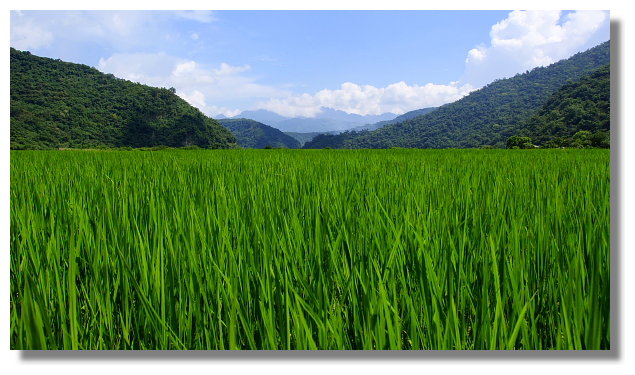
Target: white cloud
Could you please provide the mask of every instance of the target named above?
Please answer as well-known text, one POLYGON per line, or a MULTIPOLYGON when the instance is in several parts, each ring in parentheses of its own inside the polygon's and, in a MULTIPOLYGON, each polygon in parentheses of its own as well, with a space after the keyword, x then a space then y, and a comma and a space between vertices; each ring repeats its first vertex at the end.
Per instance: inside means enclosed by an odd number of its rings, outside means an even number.
POLYGON ((217 75, 221 76, 225 76, 237 74, 251 69, 252 68, 248 65, 240 66, 232 66, 224 62, 220 64, 220 68, 218 69, 214 69, 214 73, 217 75))
POLYGON ((568 13, 563 16, 563 11, 513 11, 503 20, 492 26, 490 33, 490 46, 480 45, 467 52, 466 69, 462 82, 468 82, 478 87, 499 78, 509 77, 538 66, 545 66, 570 56, 576 52, 589 48, 601 42, 609 39, 609 14, 604 11, 577 11, 568 13))
POLYGON ((223 106, 219 106, 209 105, 206 108, 210 116, 215 117, 216 115, 221 114, 227 117, 231 117, 239 115, 242 111, 241 109, 231 109, 223 106))
POLYGON ((213 11, 205 10, 193 10, 189 11, 177 11, 176 13, 177 17, 196 21, 204 23, 209 23, 213 22, 217 20, 213 15, 213 11))
POLYGON ((204 108, 206 107, 205 96, 203 93, 198 90, 193 90, 190 94, 184 93, 180 93, 179 95, 190 104, 198 108, 204 108))
POLYGON ((270 110, 286 116, 301 116, 312 117, 319 113, 323 106, 361 115, 389 112, 402 113, 410 110, 440 105, 457 100, 466 95, 472 90, 496 79, 512 76, 538 66, 544 66, 570 56, 576 52, 589 48, 609 38, 609 21, 608 12, 598 11, 577 11, 564 14, 560 11, 515 11, 510 13, 507 18, 492 26, 489 45, 480 45, 468 51, 466 61, 466 70, 462 82, 454 81, 447 85, 429 83, 424 85, 409 85, 404 82, 395 83, 382 88, 366 85, 359 85, 348 82, 341 85, 340 89, 333 90, 325 89, 312 95, 307 93, 292 95, 285 98, 276 98, 258 103, 257 107, 270 110))
MULTIPOLYGON (((491 26, 489 43, 476 46, 467 52, 464 76, 448 84, 410 84, 398 82, 382 87, 345 82, 338 88, 309 93, 291 93, 291 87, 262 85, 250 75, 251 65, 234 65, 224 62, 213 66, 163 53, 132 53, 138 51, 161 51, 176 39, 185 44, 201 39, 199 25, 182 33, 169 24, 182 24, 184 20, 205 23, 217 21, 212 11, 145 11, 57 11, 53 12, 13 11, 11 15, 11 45, 17 48, 34 50, 46 48, 70 53, 97 46, 117 53, 99 61, 99 69, 123 78, 159 87, 175 87, 180 96, 209 115, 223 114, 230 116, 237 114, 240 109, 267 109, 286 116, 315 116, 325 107, 363 115, 389 112, 400 113, 415 109, 440 105, 460 99, 474 88, 479 87, 497 78, 507 77, 534 67, 549 64, 608 39, 609 21, 608 12, 596 11, 580 11, 565 13, 558 11, 513 11, 505 19, 491 26)), ((275 63, 273 58, 262 55, 255 60, 275 63)))
POLYGON ((409 85, 402 81, 380 88, 370 85, 360 85, 349 82, 343 83, 339 89, 335 90, 324 89, 312 95, 307 93, 289 96, 284 98, 277 98, 258 103, 257 107, 275 112, 284 116, 293 117, 297 116, 312 117, 320 113, 322 106, 360 115, 376 115, 388 112, 401 114, 411 110, 442 105, 457 100, 466 95, 473 89, 470 85, 457 86, 456 82, 446 85, 442 85, 429 83, 425 85, 409 85))
POLYGON ((175 87, 178 95, 207 114, 212 116, 221 113, 227 116, 232 116, 241 111, 216 104, 220 103, 234 103, 238 106, 243 107, 247 106, 246 101, 261 100, 289 95, 288 91, 257 83, 254 78, 244 75, 251 67, 247 66, 233 66, 224 62, 214 67, 162 53, 128 53, 126 54, 116 54, 106 59, 100 59, 98 69, 106 73, 111 73, 118 77, 157 87, 175 87))
MULTIPOLYGON (((176 19, 183 19, 208 23, 215 20, 211 12, 205 11, 45 11, 11 11, 11 46, 20 49, 28 49, 34 51, 47 46, 56 51, 56 55, 69 50, 93 49, 97 46, 108 48, 120 52, 131 52, 141 50, 164 49, 166 44, 174 41, 174 35, 180 35, 176 19)), ((190 34, 184 34, 183 42, 199 39, 200 35, 195 32, 190 34)))
POLYGON ((468 56, 466 60, 466 63, 473 62, 479 62, 485 59, 486 55, 486 51, 485 47, 480 46, 480 47, 475 48, 468 51, 468 56))
POLYGON ((52 33, 42 27, 42 26, 30 19, 23 19, 23 15, 21 11, 11 12, 16 15, 11 18, 11 46, 20 50, 36 49, 45 47, 51 44, 54 38, 52 33))

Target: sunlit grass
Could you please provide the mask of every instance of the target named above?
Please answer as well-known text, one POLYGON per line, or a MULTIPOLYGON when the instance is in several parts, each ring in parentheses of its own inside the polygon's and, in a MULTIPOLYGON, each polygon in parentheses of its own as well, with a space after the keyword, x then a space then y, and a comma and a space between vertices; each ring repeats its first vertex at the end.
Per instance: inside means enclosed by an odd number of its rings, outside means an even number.
POLYGON ((68 151, 11 152, 11 312, 11 349, 610 349, 609 250, 609 151, 601 150, 228 150, 224 151, 96 152, 68 151))

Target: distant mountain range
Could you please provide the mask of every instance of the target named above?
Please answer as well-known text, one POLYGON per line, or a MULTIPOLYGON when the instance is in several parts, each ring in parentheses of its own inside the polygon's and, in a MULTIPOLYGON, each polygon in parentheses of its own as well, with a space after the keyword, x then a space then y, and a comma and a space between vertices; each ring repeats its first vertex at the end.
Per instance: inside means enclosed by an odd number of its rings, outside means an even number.
POLYGON ((319 135, 335 136, 344 132, 357 132, 367 130, 375 130, 388 125, 404 121, 433 111, 437 108, 435 107, 430 107, 411 111, 398 116, 391 120, 386 120, 354 127, 343 130, 330 131, 324 132, 309 132, 305 133, 301 132, 284 132, 289 136, 293 137, 300 142, 302 146, 319 135))
POLYGON ((394 118, 390 120, 386 120, 360 126, 352 128, 346 130, 352 131, 375 130, 383 127, 389 125, 405 121, 434 111, 438 107, 431 107, 427 108, 419 109, 407 112, 394 118))
POLYGON ((102 73, 91 67, 40 57, 10 48, 10 144, 13 149, 79 148, 109 147, 196 146, 207 148, 229 148, 239 146, 253 148, 277 147, 294 148, 386 148, 393 147, 438 148, 506 147, 507 138, 514 136, 529 137, 534 144, 550 147, 609 147, 610 124, 610 44, 606 42, 546 67, 540 67, 507 79, 497 80, 457 101, 437 108, 423 108, 398 116, 392 113, 363 116, 325 108, 314 118, 288 118, 266 110, 246 111, 235 118, 215 120, 204 115, 175 94, 174 90, 145 86, 102 73))
MULTIPOLYGON (((577 81, 610 63, 610 45, 608 41, 591 49, 545 67, 540 67, 507 79, 497 80, 457 101, 440 107, 428 113, 421 115, 371 131, 351 132, 318 135, 304 145, 303 148, 379 148, 400 147, 423 148, 468 148, 488 146, 495 147, 505 147, 508 137, 530 133, 526 129, 530 118, 545 106, 553 95, 566 85, 577 81)), ((586 129, 582 125, 586 122, 570 123, 566 136, 572 136, 575 132, 586 129)), ((539 137, 533 130, 533 136, 545 143, 556 134, 548 134, 539 137)), ((533 123, 534 128, 550 129, 548 126, 540 125, 542 121, 539 117, 533 123)), ((608 105, 594 104, 591 108, 608 110, 608 105)), ((593 129, 603 131, 610 129, 610 123, 593 129)), ((580 110, 580 116, 586 116, 584 107, 574 106, 575 110, 580 110)), ((546 111, 542 118, 562 118, 559 114, 546 115, 546 111)), ((609 86, 603 86, 605 95, 609 95, 609 86)), ((553 103, 551 107, 557 110, 557 106, 553 103)), ((593 115, 596 119, 603 116, 593 115)))
POLYGON ((244 111, 232 119, 243 118, 251 119, 256 121, 273 127, 284 132, 293 132, 300 133, 317 132, 319 133, 337 131, 342 131, 361 126, 394 119, 398 115, 391 113, 386 113, 379 115, 372 115, 362 116, 328 108, 322 108, 320 113, 313 118, 305 117, 296 117, 292 118, 282 116, 270 111, 264 110, 244 111))

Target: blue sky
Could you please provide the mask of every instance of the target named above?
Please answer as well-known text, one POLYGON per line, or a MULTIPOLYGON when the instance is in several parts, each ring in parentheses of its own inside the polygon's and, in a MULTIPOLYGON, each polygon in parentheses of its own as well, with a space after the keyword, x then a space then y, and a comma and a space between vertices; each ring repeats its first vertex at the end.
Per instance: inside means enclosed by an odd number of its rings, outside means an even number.
POLYGON ((267 109, 286 116, 314 116, 326 107, 363 115, 390 112, 399 114, 410 110, 452 102, 497 78, 504 78, 537 66, 547 65, 609 39, 609 13, 600 11, 338 11, 12 11, 11 16, 11 46, 35 54, 89 65, 120 77, 155 86, 175 87, 179 95, 211 116, 222 114, 230 116, 247 109, 267 109))

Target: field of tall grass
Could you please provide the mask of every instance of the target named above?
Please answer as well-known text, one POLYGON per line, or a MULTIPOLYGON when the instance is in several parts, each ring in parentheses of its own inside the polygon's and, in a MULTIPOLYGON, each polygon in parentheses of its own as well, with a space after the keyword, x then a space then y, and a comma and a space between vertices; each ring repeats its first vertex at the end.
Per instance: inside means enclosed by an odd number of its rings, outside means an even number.
POLYGON ((14 349, 610 349, 610 159, 608 150, 258 150, 186 151, 15 151, 11 153, 10 212, 10 346, 14 349))

